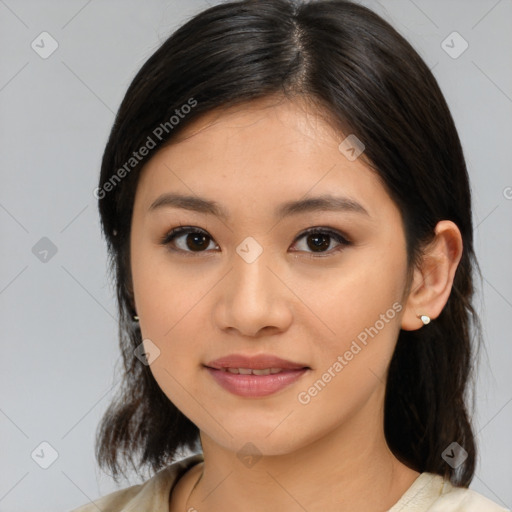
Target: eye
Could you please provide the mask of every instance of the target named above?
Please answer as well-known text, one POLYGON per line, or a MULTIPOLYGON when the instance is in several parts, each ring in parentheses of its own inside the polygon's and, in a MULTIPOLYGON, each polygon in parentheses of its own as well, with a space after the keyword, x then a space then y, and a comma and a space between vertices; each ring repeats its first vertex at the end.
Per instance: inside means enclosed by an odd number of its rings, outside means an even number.
MULTIPOLYGON (((169 247, 171 251, 186 253, 200 253, 212 249, 211 245, 213 244, 213 249, 218 249, 218 246, 213 242, 213 238, 205 231, 199 228, 191 226, 181 226, 170 230, 161 240, 161 244, 169 247)), ((303 241, 302 248, 292 250, 292 252, 309 252, 308 249, 313 253, 317 253, 320 257, 329 255, 341 251, 343 248, 352 244, 347 238, 337 231, 325 228, 314 227, 307 230, 297 237, 294 245, 302 245, 298 242, 305 237, 305 246, 303 241), (333 241, 339 245, 337 247, 331 248, 333 241)))
POLYGON ((330 229, 314 227, 307 230, 300 235, 296 240, 300 240, 305 238, 305 245, 303 242, 301 246, 306 248, 298 250, 305 250, 309 249, 314 253, 321 253, 321 257, 328 254, 340 252, 343 248, 352 244, 349 240, 338 232, 330 229), (330 249, 333 239, 339 245, 333 249, 330 249))
POLYGON ((199 228, 190 226, 183 227, 181 226, 173 229, 163 237, 160 244, 168 246, 170 250, 174 251, 187 253, 194 252, 203 252, 208 249, 213 240, 207 232, 199 228), (177 248, 172 247, 174 244, 177 248))

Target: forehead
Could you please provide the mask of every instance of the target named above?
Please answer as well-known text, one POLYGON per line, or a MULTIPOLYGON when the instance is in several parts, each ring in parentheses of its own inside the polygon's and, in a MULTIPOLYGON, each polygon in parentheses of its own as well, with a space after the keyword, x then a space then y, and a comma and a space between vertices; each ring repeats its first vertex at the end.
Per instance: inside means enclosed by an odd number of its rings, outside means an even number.
POLYGON ((205 130, 214 131, 216 127, 220 129, 231 129, 246 128, 265 119, 267 123, 283 124, 283 128, 296 130, 304 135, 308 135, 317 139, 327 134, 332 138, 340 137, 341 121, 335 121, 333 115, 314 100, 300 95, 290 98, 276 94, 226 107, 222 106, 202 114, 190 124, 179 132, 177 136, 172 138, 169 145, 179 143, 191 137, 198 135, 205 130))
POLYGON ((139 193, 147 211, 161 192, 180 192, 212 199, 219 198, 227 202, 275 203, 313 195, 337 194, 356 199, 372 217, 385 202, 390 200, 377 175, 360 157, 351 162, 338 148, 346 136, 327 120, 325 113, 302 101, 279 100, 267 98, 227 109, 219 109, 204 114, 184 129, 152 158, 145 167, 139 180, 139 193))

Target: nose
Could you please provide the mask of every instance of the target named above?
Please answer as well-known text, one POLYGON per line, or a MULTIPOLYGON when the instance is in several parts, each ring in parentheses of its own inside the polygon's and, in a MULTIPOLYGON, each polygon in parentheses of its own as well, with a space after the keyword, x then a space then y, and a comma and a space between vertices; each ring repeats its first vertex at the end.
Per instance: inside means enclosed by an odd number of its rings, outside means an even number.
POLYGON ((280 278, 279 273, 265 255, 265 251, 256 261, 249 263, 237 255, 234 255, 233 266, 219 286, 214 315, 216 323, 222 330, 235 331, 240 335, 254 337, 286 331, 292 320, 291 299, 293 295, 280 278))

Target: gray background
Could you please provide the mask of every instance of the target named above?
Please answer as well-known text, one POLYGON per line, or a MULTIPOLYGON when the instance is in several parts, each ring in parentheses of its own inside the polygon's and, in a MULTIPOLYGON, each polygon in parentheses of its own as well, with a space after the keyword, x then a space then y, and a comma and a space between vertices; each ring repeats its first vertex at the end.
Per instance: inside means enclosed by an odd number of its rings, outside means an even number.
MULTIPOLYGON (((98 1, 46 1, 0 0, 0 168, 1 176, 0 199, 0 309, 2 332, 2 356, 0 360, 0 511, 65 511, 116 489, 112 481, 97 470, 93 453, 94 432, 118 380, 113 371, 118 360, 114 294, 106 272, 106 249, 101 237, 94 195, 102 152, 117 108, 134 73, 178 24, 208 5, 204 0, 98 1), (30 45, 45 30, 58 42, 58 49, 44 60, 30 45), (47 441, 59 455, 47 470, 38 465, 52 462, 52 449, 39 444, 47 441), (36 252, 49 245, 48 238, 57 250, 55 255, 36 252)), ((482 316, 486 341, 478 382, 476 429, 481 457, 472 488, 512 508, 512 371, 512 349, 509 323, 512 313, 512 177, 510 160, 512 155, 512 0, 447 1, 385 0, 363 2, 393 24, 416 48, 434 72, 452 110, 464 147, 473 188, 476 247, 485 280, 478 290, 477 307, 482 316), (455 60, 440 45, 455 30, 469 43, 469 48, 455 60)), ((456 52, 462 42, 447 40, 456 52)))

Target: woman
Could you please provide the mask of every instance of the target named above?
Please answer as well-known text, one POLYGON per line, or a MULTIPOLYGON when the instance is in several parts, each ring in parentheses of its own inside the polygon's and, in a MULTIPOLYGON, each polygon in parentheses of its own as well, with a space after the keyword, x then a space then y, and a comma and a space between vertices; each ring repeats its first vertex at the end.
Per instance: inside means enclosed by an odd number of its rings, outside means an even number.
POLYGON ((284 0, 224 2, 201 13, 177 30, 142 67, 125 95, 105 150, 97 197, 116 282, 120 316, 120 338, 126 373, 121 395, 106 413, 98 433, 98 460, 118 477, 129 464, 156 472, 145 483, 116 492, 77 510, 152 511, 284 510, 289 511, 501 511, 506 510, 468 488, 475 470, 476 446, 465 400, 475 348, 470 341, 470 327, 478 331, 479 323, 471 302, 473 294, 472 270, 478 267, 473 249, 470 188, 463 153, 450 112, 431 72, 415 51, 391 26, 363 6, 340 0, 297 4, 284 0), (179 461, 182 449, 198 452, 179 461))

